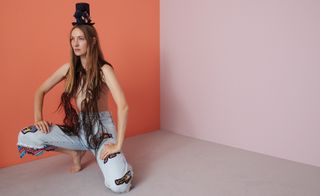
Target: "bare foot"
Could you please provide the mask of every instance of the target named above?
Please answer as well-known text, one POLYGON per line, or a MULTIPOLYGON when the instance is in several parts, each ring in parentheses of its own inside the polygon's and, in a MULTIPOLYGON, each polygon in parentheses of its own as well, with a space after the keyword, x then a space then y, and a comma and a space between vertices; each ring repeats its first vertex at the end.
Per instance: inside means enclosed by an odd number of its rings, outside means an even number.
POLYGON ((73 173, 79 172, 81 169, 81 160, 84 155, 85 155, 86 151, 74 151, 74 153, 72 153, 72 158, 73 164, 70 169, 70 172, 73 173))

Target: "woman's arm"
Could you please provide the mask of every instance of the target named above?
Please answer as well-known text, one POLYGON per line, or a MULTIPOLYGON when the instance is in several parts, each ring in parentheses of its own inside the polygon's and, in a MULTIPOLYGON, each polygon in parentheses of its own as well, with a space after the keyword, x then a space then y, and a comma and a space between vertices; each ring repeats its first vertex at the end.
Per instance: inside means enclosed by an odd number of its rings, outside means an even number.
POLYGON ((123 91, 120 85, 112 68, 108 65, 103 65, 102 69, 104 76, 105 81, 117 106, 117 114, 118 118, 117 129, 118 133, 117 134, 117 143, 115 144, 111 144, 107 145, 105 149, 102 151, 101 156, 100 158, 103 159, 110 154, 114 153, 121 150, 123 143, 125 135, 127 120, 127 116, 129 108, 123 91))
POLYGON ((43 105, 43 101, 45 94, 49 91, 64 78, 69 68, 69 64, 64 64, 49 77, 45 82, 41 84, 39 88, 36 90, 34 98, 34 116, 35 126, 41 131, 45 133, 47 133, 49 129, 48 123, 47 122, 43 120, 42 111, 43 105))

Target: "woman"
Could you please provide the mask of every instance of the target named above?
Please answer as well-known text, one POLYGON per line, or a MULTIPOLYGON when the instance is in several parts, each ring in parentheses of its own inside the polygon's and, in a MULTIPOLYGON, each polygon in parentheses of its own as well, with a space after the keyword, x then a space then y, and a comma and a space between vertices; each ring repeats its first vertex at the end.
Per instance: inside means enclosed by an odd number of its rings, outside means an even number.
POLYGON ((132 168, 127 162, 121 151, 124 139, 127 120, 128 106, 122 89, 115 76, 112 65, 105 61, 102 54, 97 33, 90 18, 89 4, 85 3, 76 3, 76 11, 74 15, 76 19, 70 33, 71 57, 71 62, 63 65, 44 82, 36 92, 34 105, 35 115, 35 124, 22 129, 19 133, 17 145, 22 157, 27 153, 35 155, 41 154, 45 151, 53 150, 65 153, 71 156, 73 160, 73 164, 71 168, 71 172, 77 172, 81 170, 81 157, 88 148, 93 153, 104 176, 106 186, 115 192, 126 192, 130 190, 133 173, 132 168), (61 101, 59 108, 63 107, 65 114, 63 125, 52 125, 42 118, 42 106, 44 95, 58 83, 65 80, 65 89, 61 96, 61 101), (117 106, 118 121, 117 134, 111 114, 108 110, 107 101, 107 97, 109 90, 117 106))

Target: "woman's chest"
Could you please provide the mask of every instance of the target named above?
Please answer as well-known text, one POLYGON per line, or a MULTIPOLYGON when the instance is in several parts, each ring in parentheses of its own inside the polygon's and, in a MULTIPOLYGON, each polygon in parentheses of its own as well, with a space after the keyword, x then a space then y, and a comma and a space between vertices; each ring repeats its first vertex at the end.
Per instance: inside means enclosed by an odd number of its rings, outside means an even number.
MULTIPOLYGON (((107 104, 108 90, 107 86, 104 84, 101 89, 99 95, 100 93, 100 97, 94 97, 92 98, 97 99, 98 107, 101 105, 103 105, 103 106, 107 104)), ((82 101, 85 99, 86 99, 86 90, 79 88, 74 98, 75 98, 75 101, 78 108, 80 111, 82 101)))

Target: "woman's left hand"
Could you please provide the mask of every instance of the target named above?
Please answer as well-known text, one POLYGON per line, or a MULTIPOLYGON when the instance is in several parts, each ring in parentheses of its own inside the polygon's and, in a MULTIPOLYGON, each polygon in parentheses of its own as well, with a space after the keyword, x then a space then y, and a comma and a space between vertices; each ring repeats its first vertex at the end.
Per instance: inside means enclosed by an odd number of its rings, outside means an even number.
POLYGON ((100 159, 103 160, 109 155, 115 153, 120 152, 121 148, 121 146, 120 148, 117 144, 109 143, 110 144, 105 144, 104 149, 101 151, 100 155, 100 159))

